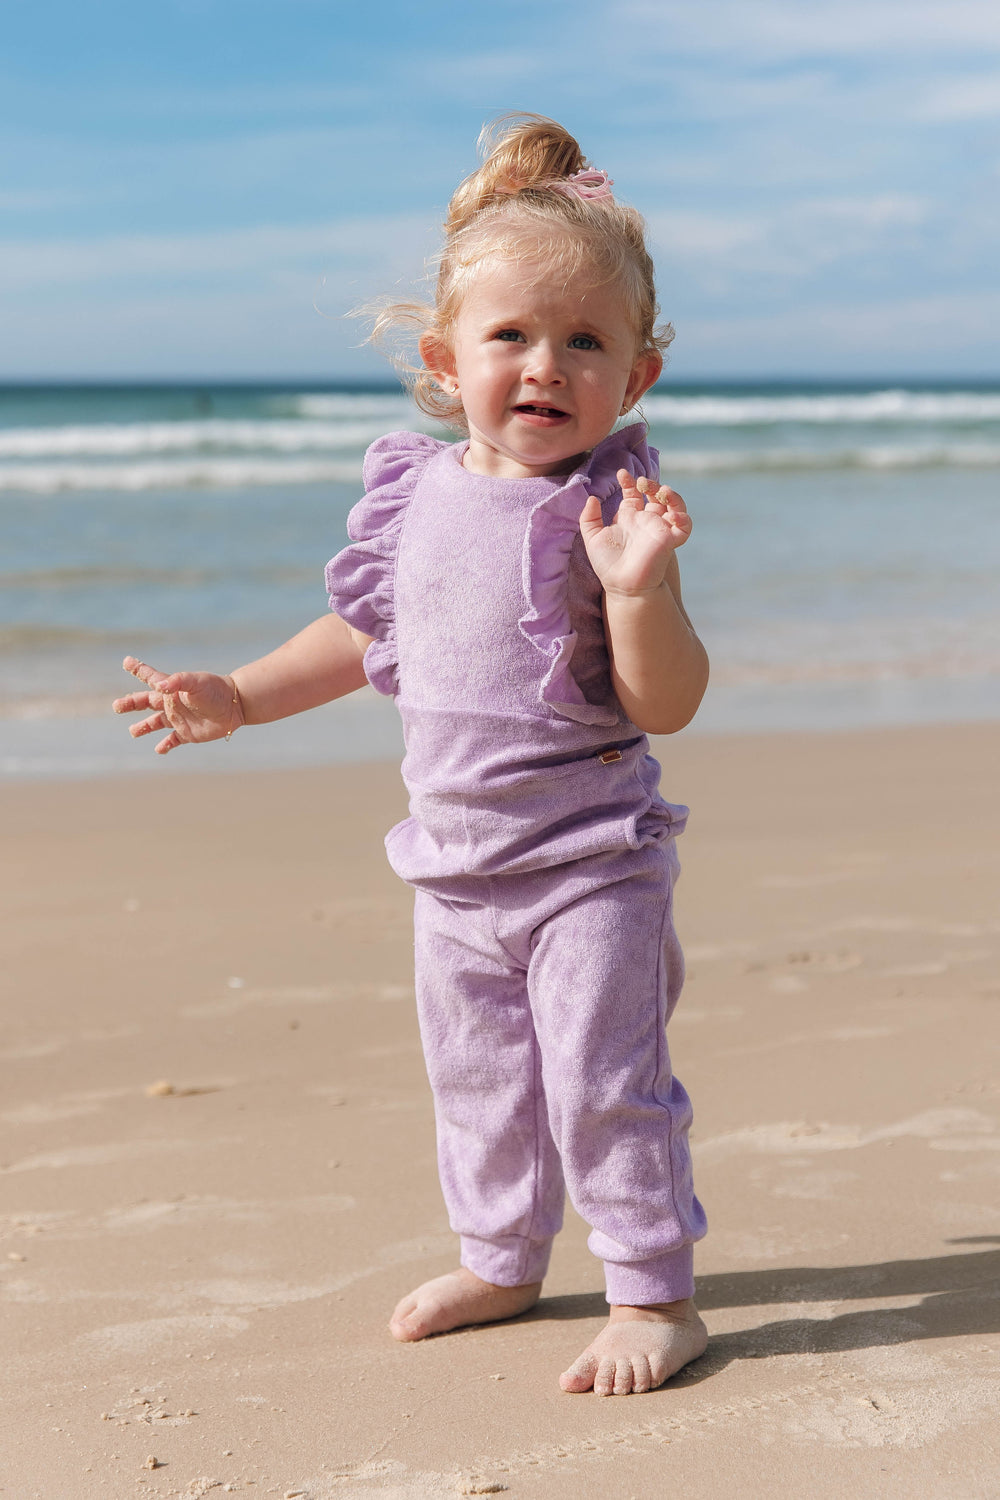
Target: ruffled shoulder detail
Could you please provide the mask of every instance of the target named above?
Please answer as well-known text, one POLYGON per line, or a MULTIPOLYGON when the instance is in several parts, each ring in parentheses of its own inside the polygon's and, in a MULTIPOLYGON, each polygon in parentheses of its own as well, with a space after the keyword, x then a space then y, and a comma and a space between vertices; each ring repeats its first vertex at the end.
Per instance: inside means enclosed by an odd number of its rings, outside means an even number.
POLYGON ((378 692, 392 696, 397 692, 398 680, 394 587, 397 551, 409 501, 426 466, 449 444, 420 433, 397 431, 380 438, 367 450, 362 471, 366 493, 350 512, 346 526, 352 542, 327 564, 326 579, 330 608, 355 629, 374 638, 365 654, 364 665, 369 682, 378 692))
POLYGON ((625 468, 634 476, 658 476, 658 451, 647 446, 645 424, 639 422, 612 434, 594 449, 584 464, 533 508, 527 528, 522 559, 522 578, 528 610, 518 623, 522 633, 547 660, 548 666, 539 690, 540 700, 562 716, 585 724, 614 726, 625 722, 624 713, 613 706, 588 703, 572 674, 571 663, 577 639, 571 623, 568 597, 570 556, 579 528, 580 515, 590 493, 600 498, 606 524, 617 510, 621 494, 616 472, 625 468))

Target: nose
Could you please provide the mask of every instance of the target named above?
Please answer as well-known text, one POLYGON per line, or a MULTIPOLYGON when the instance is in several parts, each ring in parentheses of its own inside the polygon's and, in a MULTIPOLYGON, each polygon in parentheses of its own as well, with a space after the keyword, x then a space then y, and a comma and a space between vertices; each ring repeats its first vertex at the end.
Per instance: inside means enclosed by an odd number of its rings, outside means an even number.
POLYGON ((565 376, 562 370, 556 347, 549 340, 541 340, 531 346, 523 371, 524 379, 531 383, 547 386, 560 386, 565 383, 565 376))

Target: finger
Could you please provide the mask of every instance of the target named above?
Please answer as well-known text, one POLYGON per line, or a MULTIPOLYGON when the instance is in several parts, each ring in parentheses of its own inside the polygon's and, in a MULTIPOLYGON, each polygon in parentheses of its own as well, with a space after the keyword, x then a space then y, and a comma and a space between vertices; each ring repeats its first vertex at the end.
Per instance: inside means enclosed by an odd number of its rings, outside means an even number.
POLYGON ((600 534, 604 529, 603 514, 600 500, 595 496, 589 494, 580 516, 580 529, 585 539, 600 534))
POLYGON ((123 668, 142 681, 153 687, 158 688, 160 680, 165 678, 166 674, 134 657, 128 656, 123 660, 123 668))
POLYGON ((146 719, 129 726, 129 733, 134 738, 138 738, 161 729, 169 728, 169 722, 161 711, 151 715, 146 719))
POLYGON ((633 509, 641 509, 643 504, 642 492, 640 485, 645 482, 641 476, 638 480, 627 470, 617 470, 617 479, 622 491, 623 503, 633 509))
POLYGON ((184 743, 174 730, 154 747, 156 754, 165 755, 171 750, 184 743))
POLYGON ((187 671, 179 671, 167 675, 157 684, 159 691, 172 695, 195 691, 199 685, 199 679, 203 674, 187 671))
POLYGON ((653 488, 652 492, 647 494, 647 500, 667 509, 676 508, 684 512, 686 508, 682 497, 668 485, 660 485, 653 488))
POLYGON ((688 536, 691 532, 693 524, 691 516, 683 509, 671 509, 662 513, 663 520, 675 532, 688 536))
POLYGON ((151 701, 153 694, 146 693, 129 694, 115 700, 112 705, 113 711, 118 714, 140 711, 148 711, 152 708, 162 706, 151 701))

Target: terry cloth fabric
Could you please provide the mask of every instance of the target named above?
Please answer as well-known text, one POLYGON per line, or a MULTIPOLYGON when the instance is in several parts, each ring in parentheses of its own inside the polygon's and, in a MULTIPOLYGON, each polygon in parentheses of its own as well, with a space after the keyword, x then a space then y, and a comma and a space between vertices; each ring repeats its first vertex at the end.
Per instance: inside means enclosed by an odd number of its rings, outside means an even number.
POLYGON ((461 465, 466 445, 449 445, 417 433, 391 433, 370 448, 365 463, 366 496, 351 512, 347 527, 353 540, 326 568, 331 608, 355 628, 375 638, 365 655, 365 672, 376 690, 396 697, 407 748, 402 769, 409 792, 411 817, 386 837, 390 862, 402 879, 432 888, 457 875, 510 873, 544 867, 681 833, 688 809, 666 803, 658 794, 659 771, 643 734, 624 714, 613 691, 603 629, 601 589, 583 547, 578 519, 589 492, 600 497, 608 521, 621 501, 615 472, 656 473, 656 454, 646 447, 644 426, 636 424, 610 436, 567 478, 498 479, 471 473, 461 465), (609 765, 598 758, 610 748, 622 757, 609 765))
POLYGON ((611 435, 570 476, 499 480, 463 468, 464 448, 412 433, 391 433, 370 448, 365 463, 366 495, 349 516, 351 543, 326 569, 331 608, 374 641, 364 656, 368 681, 397 702, 403 721, 410 816, 386 836, 390 863, 416 888, 416 983, 426 1060, 435 1096, 442 1187, 466 1265, 485 1280, 508 1286, 541 1279, 560 1220, 564 1184, 593 1229, 590 1248, 604 1260, 609 1301, 623 1303, 664 1302, 691 1295, 693 1242, 704 1233, 704 1215, 693 1193, 687 1135, 691 1106, 670 1067, 664 1028, 680 988, 683 964, 671 920, 675 836, 684 828, 688 809, 664 802, 646 737, 625 715, 614 693, 604 633, 601 589, 584 549, 578 521, 588 493, 600 497, 606 523, 621 503, 616 471, 654 475, 657 460, 639 424, 611 435))

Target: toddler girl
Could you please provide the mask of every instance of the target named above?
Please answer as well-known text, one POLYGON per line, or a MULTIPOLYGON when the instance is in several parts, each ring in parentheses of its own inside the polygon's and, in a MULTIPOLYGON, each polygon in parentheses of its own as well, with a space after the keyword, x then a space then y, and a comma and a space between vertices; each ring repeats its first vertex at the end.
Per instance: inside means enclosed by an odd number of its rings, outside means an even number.
POLYGON ((560 1379, 563 1390, 621 1394, 651 1390, 705 1350, 706 1330, 693 1305, 692 1245, 705 1229, 690 1177, 688 1098, 671 1072, 664 1029, 682 983, 682 958, 670 919, 675 849, 687 812, 662 800, 645 732, 672 733, 691 720, 707 684, 707 660, 681 603, 676 552, 691 530, 681 497, 657 482, 643 422, 615 429, 659 375, 669 332, 657 332, 654 281, 638 214, 614 200, 607 174, 587 168, 575 140, 552 121, 526 115, 505 121, 483 166, 459 186, 450 206, 434 308, 407 303, 382 309, 378 332, 401 320, 421 325, 417 404, 468 436, 456 445, 401 431, 375 442, 364 461, 365 497, 350 514, 351 544, 326 569, 332 611, 273 653, 224 677, 193 671, 166 675, 130 657, 124 666, 148 687, 116 702, 116 712, 146 711, 133 736, 166 729, 159 753, 320 705, 368 682, 396 699, 403 720, 411 816, 386 837, 392 868, 415 887, 416 1002, 436 1111, 441 1181, 452 1225, 461 1237, 461 1268, 421 1286, 398 1305, 389 1328, 400 1341, 513 1316, 537 1301, 567 1189, 604 1264, 611 1322, 560 1379))

